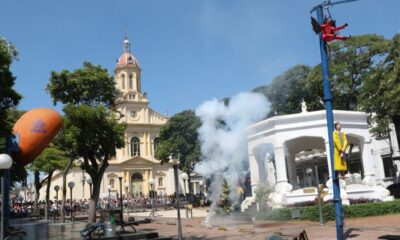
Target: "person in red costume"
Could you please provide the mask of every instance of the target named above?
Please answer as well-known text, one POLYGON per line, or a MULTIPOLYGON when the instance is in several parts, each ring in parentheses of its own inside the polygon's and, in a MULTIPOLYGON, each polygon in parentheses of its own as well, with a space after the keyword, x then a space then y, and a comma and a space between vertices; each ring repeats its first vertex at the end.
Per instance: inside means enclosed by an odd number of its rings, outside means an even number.
POLYGON ((338 27, 334 26, 336 25, 335 21, 330 19, 331 18, 325 18, 325 20, 323 24, 321 25, 322 37, 323 41, 328 42, 335 40, 347 40, 348 38, 349 37, 342 36, 337 34, 338 31, 348 26, 347 22, 343 25, 338 27))
POLYGON ((325 17, 324 23, 320 26, 318 23, 315 19, 311 17, 312 21, 313 30, 314 30, 316 34, 322 32, 322 40, 326 42, 330 42, 334 40, 346 40, 350 38, 340 35, 338 35, 338 31, 348 26, 347 22, 343 26, 336 27, 336 22, 330 18, 329 17, 325 17))

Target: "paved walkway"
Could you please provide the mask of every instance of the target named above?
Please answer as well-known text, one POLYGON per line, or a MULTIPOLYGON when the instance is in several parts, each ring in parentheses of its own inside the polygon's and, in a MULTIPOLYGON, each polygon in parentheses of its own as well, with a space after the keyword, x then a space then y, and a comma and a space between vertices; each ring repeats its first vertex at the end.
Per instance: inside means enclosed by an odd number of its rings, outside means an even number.
MULTIPOLYGON (((185 219, 185 211, 181 210, 183 235, 187 239, 230 239, 228 240, 242 239, 251 240, 249 239, 262 240, 272 233, 277 232, 281 233, 289 239, 298 235, 301 231, 306 230, 309 239, 317 239, 336 240, 336 227, 335 222, 331 222, 325 223, 322 227, 318 222, 300 221, 288 221, 284 222, 264 221, 257 220, 253 221, 244 219, 240 220, 228 217, 215 217, 209 225, 204 224, 205 217, 207 213, 206 209, 196 209, 193 214, 194 218, 185 219)), ((383 235, 400 235, 400 215, 389 215, 385 216, 370 217, 345 220, 344 234, 346 239, 374 240, 383 235)), ((161 215, 153 218, 153 223, 137 227, 139 229, 152 229, 158 231, 163 236, 177 236, 176 214, 176 210, 172 211, 163 211, 157 212, 161 215)), ((148 216, 148 213, 138 213, 134 215, 138 218, 148 216)))
MULTIPOLYGON (((274 232, 279 232, 288 237, 288 239, 299 234, 302 230, 306 230, 309 239, 336 239, 336 230, 334 221, 321 226, 317 222, 299 221, 276 222, 270 221, 253 221, 250 219, 226 217, 214 217, 208 225, 204 224, 205 216, 208 214, 207 209, 194 209, 193 214, 193 218, 186 218, 185 210, 181 210, 183 235, 185 239, 191 239, 195 240, 202 239, 216 239, 237 240, 241 239, 252 240, 263 240, 270 234, 274 232)), ((346 219, 346 224, 344 230, 346 239, 361 239, 363 240, 376 239, 380 236, 388 234, 395 235, 400 235, 400 215, 390 215, 388 216, 371 217, 355 219, 346 219)), ((79 232, 86 223, 82 221, 77 221, 73 223, 69 222, 63 224, 44 221, 45 220, 37 221, 18 220, 12 222, 15 227, 21 227, 29 233, 27 239, 31 240, 61 239, 65 240, 80 239, 79 232)), ((177 229, 176 210, 169 210, 167 211, 157 211, 158 216, 151 218, 154 220, 149 224, 144 224, 137 227, 137 231, 157 231, 160 236, 172 236, 177 238, 177 229)), ((148 217, 150 212, 132 213, 137 219, 142 219, 148 217)))

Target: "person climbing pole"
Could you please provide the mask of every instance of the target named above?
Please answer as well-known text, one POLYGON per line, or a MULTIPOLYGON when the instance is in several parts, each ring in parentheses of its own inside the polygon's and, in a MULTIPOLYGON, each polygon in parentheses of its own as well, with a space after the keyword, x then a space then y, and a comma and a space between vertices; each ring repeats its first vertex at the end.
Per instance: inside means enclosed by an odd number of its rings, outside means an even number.
POLYGON ((332 19, 329 17, 325 16, 324 23, 320 25, 315 18, 311 17, 311 22, 315 33, 318 34, 322 32, 322 40, 326 42, 330 42, 334 40, 346 40, 350 38, 350 37, 343 36, 338 33, 340 29, 341 30, 348 26, 347 22, 343 26, 336 27, 336 21, 332 19))

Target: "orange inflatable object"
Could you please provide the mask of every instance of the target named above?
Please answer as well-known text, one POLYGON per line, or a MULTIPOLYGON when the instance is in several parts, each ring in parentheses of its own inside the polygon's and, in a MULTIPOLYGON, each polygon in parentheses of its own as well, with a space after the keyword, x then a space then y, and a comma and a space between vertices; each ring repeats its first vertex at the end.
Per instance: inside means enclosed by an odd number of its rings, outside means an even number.
POLYGON ((13 155, 13 159, 18 163, 22 165, 26 165, 32 162, 49 144, 62 127, 63 123, 61 115, 57 112, 53 110, 45 108, 37 108, 29 111, 22 115, 18 121, 14 124, 13 130, 14 134, 19 134, 19 151, 17 154, 13 155))

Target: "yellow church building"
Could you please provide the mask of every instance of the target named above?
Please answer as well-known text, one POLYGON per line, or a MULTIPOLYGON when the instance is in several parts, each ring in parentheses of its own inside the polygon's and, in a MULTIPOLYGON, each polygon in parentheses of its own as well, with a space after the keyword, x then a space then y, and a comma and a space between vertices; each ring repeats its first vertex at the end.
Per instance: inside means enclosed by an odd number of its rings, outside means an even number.
MULTIPOLYGON (((158 142, 160 128, 168 121, 168 117, 158 113, 151 108, 146 93, 142 92, 141 83, 141 68, 137 59, 131 52, 129 39, 125 38, 123 45, 123 52, 118 59, 114 70, 115 78, 115 86, 121 93, 121 103, 118 110, 124 115, 121 121, 127 123, 127 128, 124 135, 125 143, 125 147, 121 149, 117 149, 115 157, 109 161, 109 166, 104 175, 100 191, 100 198, 108 197, 109 194, 115 197, 119 192, 120 186, 119 177, 122 177, 122 194, 125 196, 134 196, 142 194, 147 195, 150 189, 149 179, 154 180, 154 190, 161 195, 175 193, 174 184, 173 167, 169 163, 161 165, 159 160, 154 157, 158 142)), ((90 176, 86 174, 78 167, 71 170, 67 176, 67 184, 74 181, 73 195, 73 199, 85 199, 90 197, 90 176)), ((62 173, 60 172, 54 175, 52 182, 50 199, 55 199, 54 185, 62 186, 62 173)), ((46 186, 43 186, 40 193, 40 199, 44 199, 46 186)), ((69 198, 71 189, 67 189, 67 197, 69 198)))

